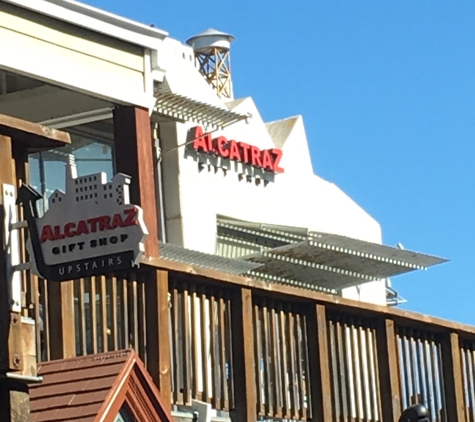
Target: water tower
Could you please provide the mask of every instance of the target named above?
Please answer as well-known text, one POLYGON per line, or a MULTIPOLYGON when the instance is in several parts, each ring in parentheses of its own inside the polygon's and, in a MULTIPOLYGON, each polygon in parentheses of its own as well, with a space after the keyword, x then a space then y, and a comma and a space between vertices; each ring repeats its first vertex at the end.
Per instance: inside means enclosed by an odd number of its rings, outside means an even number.
POLYGON ((233 95, 231 75, 230 58, 230 44, 236 39, 231 35, 212 29, 208 30, 187 40, 186 43, 192 47, 201 72, 207 81, 215 90, 220 98, 221 97, 232 99, 233 95))

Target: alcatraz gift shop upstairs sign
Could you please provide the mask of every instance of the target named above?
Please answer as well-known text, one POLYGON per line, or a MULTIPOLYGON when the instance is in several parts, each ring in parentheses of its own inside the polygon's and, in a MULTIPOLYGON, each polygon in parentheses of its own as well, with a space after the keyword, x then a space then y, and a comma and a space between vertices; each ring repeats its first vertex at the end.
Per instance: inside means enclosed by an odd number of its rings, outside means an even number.
POLYGON ((70 163, 66 170, 66 194, 57 189, 49 198, 49 208, 42 217, 38 217, 36 203, 41 197, 36 191, 25 184, 19 189, 18 202, 22 205, 30 236, 26 245, 32 259, 31 266, 32 272, 50 281, 61 281, 130 269, 138 263, 144 250, 144 241, 148 233, 143 220, 143 212, 141 208, 129 203, 129 191, 130 177, 118 173, 109 184, 104 173, 99 173, 77 178, 75 163, 70 163))

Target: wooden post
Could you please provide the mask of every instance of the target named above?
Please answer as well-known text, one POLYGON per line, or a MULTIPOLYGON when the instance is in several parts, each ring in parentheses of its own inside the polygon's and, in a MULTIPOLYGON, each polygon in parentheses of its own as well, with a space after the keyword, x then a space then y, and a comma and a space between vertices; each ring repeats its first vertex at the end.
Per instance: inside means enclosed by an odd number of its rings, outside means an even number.
POLYGON ((317 304, 309 313, 307 321, 307 332, 310 376, 311 406, 312 421, 330 422, 333 421, 332 397, 332 387, 330 367, 326 314, 325 305, 317 304))
POLYGON ((172 398, 171 379, 170 338, 170 321, 168 295, 168 271, 153 271, 147 272, 146 289, 146 307, 147 329, 146 337, 147 347, 147 368, 160 391, 163 402, 169 411, 171 411, 172 398))
POLYGON ((465 422, 466 420, 464 397, 463 376, 461 358, 461 351, 458 333, 451 332, 447 334, 442 340, 442 363, 445 387, 446 399, 447 420, 451 422, 465 422))
MULTIPOLYGON (((7 253, 5 241, 6 237, 4 220, 5 218, 5 211, 3 206, 1 206, 0 213, 0 239, 1 251, 0 258, 0 372, 14 371, 18 371, 22 369, 22 355, 21 328, 21 313, 11 311, 11 305, 9 302, 9 280, 7 280, 7 253)), ((10 137, 0 135, 0 189, 2 184, 16 185, 15 174, 15 163, 13 157, 12 141, 10 137)))
POLYGON ((385 319, 377 326, 377 349, 378 367, 380 383, 380 392, 382 404, 382 420, 390 422, 397 422, 402 410, 401 406, 398 358, 395 324, 393 320, 385 319))
POLYGON ((157 200, 153 151, 150 115, 147 109, 133 107, 116 107, 113 112, 114 124, 115 154, 116 171, 132 176, 130 194, 131 202, 142 207, 144 214, 144 221, 149 232, 145 245, 145 255, 151 257, 159 257, 158 238, 158 223, 157 200))
POLYGON ((16 382, 12 380, 4 378, 5 379, 0 379, 0 420, 3 422, 30 422, 30 407, 28 386, 22 382, 16 382))
MULTIPOLYGON (((0 420, 7 422, 26 422, 30 421, 28 385, 21 380, 24 356, 23 350, 21 312, 12 312, 9 300, 9 290, 7 274, 8 259, 5 242, 5 232, 7 228, 4 223, 5 211, 2 205, 0 215, 0 247, 3 251, 0 255, 0 374, 15 373, 21 378, 17 381, 3 376, 0 380, 0 420)), ((68 134, 8 116, 0 115, 0 185, 7 184, 18 187, 20 180, 24 181, 26 177, 27 157, 28 147, 37 150, 43 148, 52 148, 70 143, 68 134)), ((32 368, 31 372, 36 373, 32 368)))
MULTIPOLYGON (((47 314, 50 330, 49 340, 50 356, 51 360, 70 358, 76 356, 75 322, 74 319, 74 281, 58 282, 53 282, 49 281, 47 285, 49 309, 47 314)), ((95 298, 90 296, 90 306, 95 306, 95 298)))
POLYGON ((231 311, 232 344, 233 350, 233 366, 234 386, 235 406, 231 413, 232 422, 251 422, 257 420, 257 405, 255 373, 254 351, 252 290, 247 288, 238 288, 232 296, 231 311))

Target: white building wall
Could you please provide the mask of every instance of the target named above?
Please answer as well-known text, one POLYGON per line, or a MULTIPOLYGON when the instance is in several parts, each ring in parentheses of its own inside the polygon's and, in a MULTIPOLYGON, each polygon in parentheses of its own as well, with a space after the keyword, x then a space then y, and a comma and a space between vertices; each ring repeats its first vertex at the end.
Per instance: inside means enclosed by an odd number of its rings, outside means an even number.
MULTIPOLYGON (((349 197, 335 185, 313 174, 308 146, 301 116, 289 124, 293 129, 283 135, 287 138, 282 145, 284 153, 281 164, 286 172, 275 175, 275 180, 266 186, 262 183, 256 187, 255 181, 239 180, 239 173, 233 170, 224 171, 207 164, 201 171, 195 158, 187 153, 185 146, 177 147, 186 143, 188 130, 195 124, 168 123, 161 126, 162 157, 164 169, 165 197, 168 241, 180 244, 187 248, 208 253, 216 253, 217 215, 258 223, 308 228, 313 231, 337 234, 381 244, 381 230, 379 224, 349 197)), ((232 110, 243 114, 249 113, 253 116, 248 123, 244 121, 232 125, 221 131, 213 132, 213 138, 222 135, 228 139, 255 145, 262 150, 276 147, 252 100, 247 98, 232 110)), ((385 304, 386 300, 384 282, 372 282, 359 287, 345 289, 342 293, 344 297, 376 303, 385 304)))

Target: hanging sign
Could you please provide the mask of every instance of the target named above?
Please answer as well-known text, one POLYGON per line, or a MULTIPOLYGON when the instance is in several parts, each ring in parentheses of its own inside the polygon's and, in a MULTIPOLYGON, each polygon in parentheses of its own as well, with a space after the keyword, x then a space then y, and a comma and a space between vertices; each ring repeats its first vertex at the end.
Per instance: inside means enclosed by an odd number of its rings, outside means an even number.
POLYGON ((50 196, 48 209, 42 217, 38 217, 36 203, 42 196, 26 184, 19 189, 18 201, 23 207, 25 220, 28 224, 29 236, 27 248, 32 259, 31 266, 32 272, 50 281, 60 281, 126 270, 137 265, 144 250, 144 241, 148 233, 143 220, 143 212, 141 208, 129 203, 129 191, 130 177, 118 173, 109 184, 104 173, 99 173, 77 178, 75 164, 69 164, 66 179, 66 194, 58 189, 50 196))
POLYGON ((192 147, 195 151, 209 154, 232 160, 256 167, 265 171, 273 173, 283 173, 284 169, 280 167, 280 162, 283 154, 282 150, 277 148, 262 150, 255 146, 242 142, 238 142, 234 140, 229 140, 223 136, 213 138, 210 133, 205 133, 201 127, 197 126, 191 130, 192 134, 192 147))

